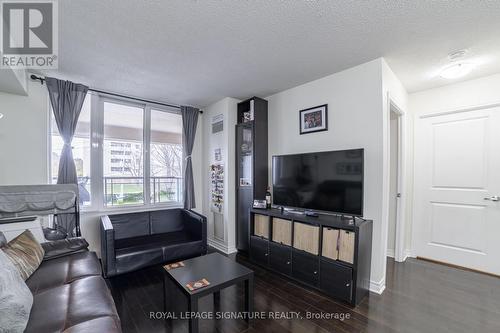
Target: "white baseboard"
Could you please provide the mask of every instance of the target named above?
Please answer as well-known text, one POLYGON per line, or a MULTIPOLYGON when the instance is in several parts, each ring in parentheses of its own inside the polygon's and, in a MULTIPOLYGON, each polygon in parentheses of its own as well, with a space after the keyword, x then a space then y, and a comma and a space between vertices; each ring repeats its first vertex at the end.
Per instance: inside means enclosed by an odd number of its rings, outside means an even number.
POLYGON ((371 280, 370 281, 370 285, 369 289, 370 291, 378 294, 382 294, 386 287, 385 282, 385 278, 384 278, 378 282, 371 280))
POLYGON ((208 239, 207 241, 208 245, 213 247, 218 250, 226 254, 229 254, 237 252, 237 250, 234 246, 230 247, 226 244, 222 242, 215 239, 208 239))
POLYGON ((406 249, 408 250, 405 250, 404 255, 403 262, 407 260, 405 259, 411 258, 409 257, 414 258, 416 257, 412 254, 412 253, 410 249, 406 249))
MULTIPOLYGON (((412 257, 416 257, 414 256, 413 256, 410 249, 406 249, 403 254, 403 258, 401 262, 407 261, 406 260, 407 258, 412 257)), ((387 252, 387 257, 395 258, 395 251, 392 249, 388 249, 387 252)))

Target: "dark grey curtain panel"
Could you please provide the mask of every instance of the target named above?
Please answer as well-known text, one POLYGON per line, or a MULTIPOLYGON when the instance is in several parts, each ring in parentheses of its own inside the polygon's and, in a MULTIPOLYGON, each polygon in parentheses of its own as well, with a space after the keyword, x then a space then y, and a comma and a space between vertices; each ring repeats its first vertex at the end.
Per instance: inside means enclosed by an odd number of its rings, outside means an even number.
POLYGON ((184 185, 184 209, 191 209, 196 207, 195 200, 194 186, 192 166, 192 160, 191 156, 194 144, 199 113, 199 109, 187 106, 181 106, 182 119, 183 125, 183 145, 185 160, 184 185))
MULTIPOLYGON (((49 96, 58 130, 64 142, 64 145, 60 157, 57 184, 78 184, 76 169, 73 158, 71 145, 81 110, 83 104, 88 90, 87 86, 49 77, 46 77, 46 82, 49 93, 49 96)), ((70 216, 60 216, 58 223, 69 235, 74 236, 75 219, 70 216)))

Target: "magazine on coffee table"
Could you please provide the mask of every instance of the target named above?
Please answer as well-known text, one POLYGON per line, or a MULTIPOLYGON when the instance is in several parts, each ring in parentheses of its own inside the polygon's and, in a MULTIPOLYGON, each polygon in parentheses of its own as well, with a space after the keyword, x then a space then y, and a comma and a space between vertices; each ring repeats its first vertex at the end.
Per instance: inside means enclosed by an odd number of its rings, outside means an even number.
POLYGON ((193 282, 187 283, 186 286, 190 291, 194 291, 196 290, 207 286, 211 284, 210 283, 207 279, 203 278, 203 279, 193 282))
POLYGON ((179 262, 174 263, 170 264, 167 264, 163 266, 166 271, 170 270, 185 266, 183 262, 181 261, 179 262))

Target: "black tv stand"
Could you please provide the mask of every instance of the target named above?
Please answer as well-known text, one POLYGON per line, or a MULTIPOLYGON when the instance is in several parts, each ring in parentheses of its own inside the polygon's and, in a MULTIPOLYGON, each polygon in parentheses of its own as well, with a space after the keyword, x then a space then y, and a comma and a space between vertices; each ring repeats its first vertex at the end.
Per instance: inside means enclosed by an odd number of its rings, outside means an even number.
POLYGON ((307 210, 303 213, 307 216, 312 217, 319 217, 319 213, 314 211, 309 211, 307 210))
POLYGON ((316 217, 283 211, 278 207, 274 209, 251 209, 249 213, 249 220, 250 232, 248 236, 250 260, 255 263, 268 269, 320 291, 330 296, 348 303, 353 306, 359 303, 368 293, 370 281, 373 221, 354 218, 350 216, 320 214, 316 217))

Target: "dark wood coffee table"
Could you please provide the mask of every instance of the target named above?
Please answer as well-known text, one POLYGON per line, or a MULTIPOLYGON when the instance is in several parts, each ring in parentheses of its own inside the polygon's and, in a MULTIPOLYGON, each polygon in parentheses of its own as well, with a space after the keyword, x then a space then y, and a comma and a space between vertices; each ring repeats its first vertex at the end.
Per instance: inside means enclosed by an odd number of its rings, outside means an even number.
MULTIPOLYGON (((243 281, 245 285, 245 312, 249 313, 253 312, 253 280, 254 272, 242 265, 218 253, 213 253, 206 255, 182 261, 185 266, 169 270, 165 270, 167 276, 172 279, 175 283, 188 297, 188 313, 198 313, 198 301, 200 297, 214 293, 214 302, 218 304, 220 297, 220 290, 243 281), (207 279, 211 284, 191 292, 185 284, 203 279, 207 279)), ((189 316, 189 332, 198 332, 198 318, 195 316, 189 316)), ((168 290, 164 290, 166 299, 168 296, 168 290)), ((249 316, 245 316, 247 321, 249 316)))

